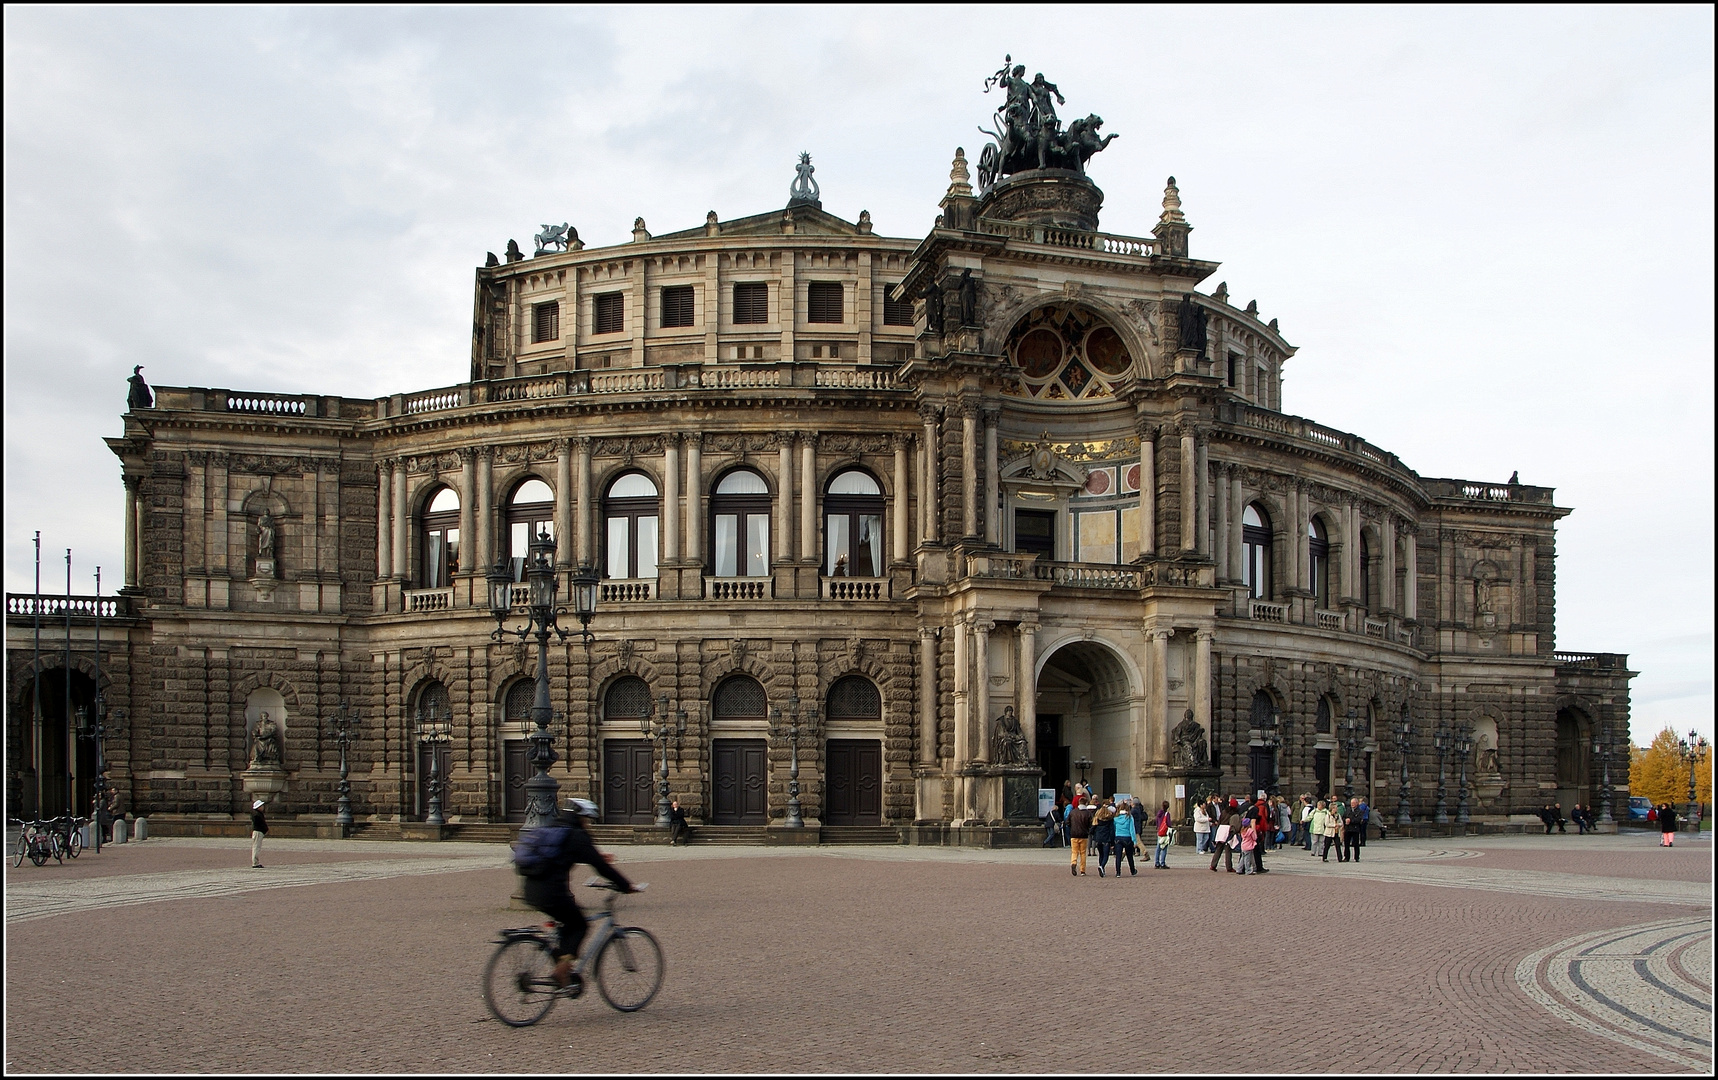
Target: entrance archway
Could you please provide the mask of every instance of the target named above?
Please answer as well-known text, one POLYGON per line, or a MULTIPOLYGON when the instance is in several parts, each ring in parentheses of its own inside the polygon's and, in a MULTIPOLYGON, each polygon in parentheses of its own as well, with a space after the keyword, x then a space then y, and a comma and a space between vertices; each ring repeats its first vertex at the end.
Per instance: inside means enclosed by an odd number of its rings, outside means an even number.
POLYGON ((1045 774, 1043 784, 1061 790, 1065 783, 1082 779, 1078 763, 1083 759, 1092 762, 1084 777, 1099 797, 1120 793, 1137 795, 1139 751, 1133 727, 1134 686, 1122 658, 1108 646, 1094 641, 1076 641, 1055 649, 1040 665, 1036 682, 1037 759, 1045 774))
POLYGON ((1573 709, 1566 708, 1559 710, 1556 719, 1555 767, 1556 799, 1566 816, 1575 804, 1590 805, 1590 726, 1585 716, 1573 709))
POLYGON ((48 668, 39 673, 39 682, 26 683, 14 708, 22 720, 19 733, 20 811, 26 816, 48 818, 75 812, 89 813, 93 791, 95 756, 93 744, 75 737, 77 711, 92 708, 95 696, 95 682, 81 671, 73 670, 69 678, 70 706, 67 702, 68 681, 65 669, 48 668))

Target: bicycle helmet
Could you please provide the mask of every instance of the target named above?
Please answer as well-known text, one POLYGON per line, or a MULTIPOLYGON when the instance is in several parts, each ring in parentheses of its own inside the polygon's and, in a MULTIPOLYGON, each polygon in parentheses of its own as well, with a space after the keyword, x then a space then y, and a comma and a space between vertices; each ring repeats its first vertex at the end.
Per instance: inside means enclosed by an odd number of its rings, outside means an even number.
POLYGON ((600 816, 599 808, 596 803, 585 799, 576 798, 569 800, 567 805, 563 807, 564 811, 579 817, 595 820, 600 816))

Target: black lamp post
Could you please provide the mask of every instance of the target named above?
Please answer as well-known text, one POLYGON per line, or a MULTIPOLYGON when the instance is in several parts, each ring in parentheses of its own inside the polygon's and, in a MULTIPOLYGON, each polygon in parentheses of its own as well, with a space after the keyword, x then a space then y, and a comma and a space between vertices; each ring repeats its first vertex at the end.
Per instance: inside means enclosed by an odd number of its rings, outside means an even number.
POLYGON ((358 715, 356 710, 350 708, 348 702, 342 701, 335 713, 327 721, 329 734, 338 744, 340 751, 340 778, 338 786, 339 797, 335 821, 343 838, 349 835, 354 823, 351 806, 348 753, 353 737, 352 729, 358 725, 358 715))
POLYGON ((1274 796, 1279 794, 1279 775, 1278 750, 1281 745, 1281 730, 1280 709, 1273 703, 1261 734, 1262 745, 1267 750, 1270 762, 1270 774, 1264 778, 1267 794, 1274 796))
POLYGON ((1458 796, 1456 822, 1464 824, 1470 822, 1469 803, 1469 791, 1466 781, 1466 773, 1468 762, 1474 746, 1471 727, 1465 723, 1454 730, 1454 743, 1453 747, 1458 767, 1458 796))
POLYGON ((439 761, 442 755, 441 747, 450 737, 450 722, 439 715, 434 700, 420 705, 417 732, 420 741, 431 744, 431 767, 427 784, 429 796, 425 823, 439 826, 445 824, 441 797, 443 781, 439 768, 439 761))
MULTIPOLYGON (((553 560, 556 543, 544 530, 529 545, 526 571, 527 589, 520 612, 528 618, 524 627, 511 630, 504 625, 509 615, 515 613, 512 578, 506 558, 500 559, 488 574, 491 613, 498 625, 491 638, 500 642, 510 636, 526 642, 534 636, 539 647, 535 699, 528 715, 533 723, 531 760, 537 772, 526 784, 527 800, 526 827, 536 827, 551 821, 556 811, 558 784, 548 771, 557 758, 549 728, 553 715, 549 687, 547 647, 551 633, 564 642, 573 632, 560 626, 558 620, 568 610, 557 605, 557 583, 553 560)), ((574 610, 581 623, 580 631, 587 643, 592 639, 588 627, 595 609, 596 577, 588 568, 582 568, 572 577, 574 610)))
POLYGON ((800 828, 804 825, 799 797, 800 791, 798 776, 798 754, 797 745, 802 726, 809 731, 816 728, 818 716, 818 708, 814 703, 803 707, 795 693, 790 697, 785 715, 779 707, 771 707, 770 716, 773 732, 778 739, 785 737, 790 741, 790 765, 789 798, 786 811, 785 827, 800 828))
POLYGON ((1347 712, 1342 725, 1343 732, 1342 743, 1344 749, 1345 765, 1344 799, 1351 799, 1354 795, 1354 761, 1359 752, 1361 723, 1356 709, 1351 708, 1347 712))
POLYGON ((1438 760, 1438 779, 1434 820, 1437 823, 1450 823, 1446 802, 1446 757, 1452 745, 1453 738, 1449 725, 1440 722, 1434 732, 1433 741, 1438 760))
POLYGON ((1696 816, 1697 775, 1700 765, 1704 761, 1708 746, 1707 740, 1691 730, 1686 738, 1678 741, 1681 755, 1689 766, 1688 797, 1686 819, 1694 822, 1694 827, 1698 832, 1699 822, 1696 816))
POLYGON ((1612 813, 1613 792, 1609 771, 1611 752, 1610 726, 1608 722, 1602 722, 1599 736, 1594 739, 1593 752, 1600 758, 1602 765, 1602 812, 1598 822, 1602 824, 1614 824, 1615 820, 1612 813))
POLYGON ((658 699, 660 716, 653 724, 653 714, 659 709, 647 702, 647 710, 639 722, 645 737, 660 744, 661 762, 658 785, 658 796, 655 825, 666 829, 672 823, 669 803, 668 752, 670 738, 674 739, 676 748, 686 729, 687 715, 684 709, 676 710, 671 717, 668 695, 664 694, 658 699))
MULTIPOLYGON (((93 825, 92 834, 92 848, 99 854, 102 841, 102 830, 100 815, 108 788, 104 744, 107 731, 105 724, 105 704, 98 684, 93 708, 79 707, 76 711, 78 737, 93 742, 96 754, 96 769, 93 784, 92 812, 89 818, 93 825)), ((123 710, 119 710, 116 716, 123 716, 123 710)))
POLYGON ((1401 762, 1396 823, 1400 825, 1411 824, 1409 764, 1411 749, 1412 727, 1410 716, 1405 711, 1394 729, 1397 739, 1401 762))
POLYGON ((1076 768, 1080 770, 1080 783, 1083 788, 1086 784, 1086 774, 1093 766, 1093 762, 1088 758, 1082 757, 1073 763, 1076 768))

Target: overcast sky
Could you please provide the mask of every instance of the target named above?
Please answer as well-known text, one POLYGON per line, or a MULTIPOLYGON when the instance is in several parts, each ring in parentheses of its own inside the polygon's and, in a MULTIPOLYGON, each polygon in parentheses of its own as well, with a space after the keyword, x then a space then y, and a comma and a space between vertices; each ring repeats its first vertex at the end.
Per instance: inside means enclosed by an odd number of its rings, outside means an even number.
POLYGON ((784 206, 798 151, 813 153, 825 209, 850 219, 869 208, 880 233, 917 238, 931 226, 957 144, 974 160, 997 97, 981 88, 1006 53, 1061 85, 1069 117, 1097 111, 1120 137, 1092 163, 1107 232, 1149 235, 1168 174, 1178 178, 1196 257, 1217 260, 1237 305, 1254 298, 1300 351, 1287 367, 1284 408, 1390 448, 1421 475, 1549 485, 1573 512, 1558 528, 1558 649, 1630 654, 1636 742, 1667 725, 1713 734, 1713 8, 1124 8, 406 9, 31 8, 5 7, 5 583, 12 592, 32 589, 32 531, 43 533, 45 590, 65 588, 64 548, 74 548, 74 592, 118 584, 122 542, 120 466, 100 440, 118 434, 132 364, 156 384, 368 396, 452 384, 468 377, 472 268, 547 222, 571 221, 591 246, 627 241, 636 216, 660 233, 784 206))

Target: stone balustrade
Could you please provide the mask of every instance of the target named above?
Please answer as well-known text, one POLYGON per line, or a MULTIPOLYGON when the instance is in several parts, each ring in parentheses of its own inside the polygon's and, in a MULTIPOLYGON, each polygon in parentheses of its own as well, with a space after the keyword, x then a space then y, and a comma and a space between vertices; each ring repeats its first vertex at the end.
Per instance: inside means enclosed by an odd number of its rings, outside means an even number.
POLYGON ((648 601, 654 599, 656 594, 657 582, 655 578, 641 578, 637 579, 608 579, 600 582, 599 603, 624 603, 648 601))
POLYGON ((822 599, 840 601, 863 601, 886 600, 890 598, 890 578, 822 577, 822 599))
POLYGON ((453 608, 454 590, 451 586, 443 588, 408 590, 403 591, 403 604, 405 611, 413 613, 447 611, 453 608))
POLYGON ((1344 613, 1324 610, 1315 610, 1316 624, 1321 629, 1335 631, 1345 630, 1346 620, 1344 613))
POLYGON ((1287 605, 1268 602, 1256 599, 1249 599, 1248 612, 1250 619, 1266 622, 1279 623, 1287 623, 1287 605))
POLYGON ((131 598, 116 596, 29 594, 8 593, 6 600, 7 617, 54 619, 64 620, 69 615, 75 620, 102 618, 128 618, 135 615, 131 598))
POLYGON ((773 597, 773 578, 761 577, 733 578, 705 576, 705 599, 716 601, 735 601, 768 599, 773 597))

